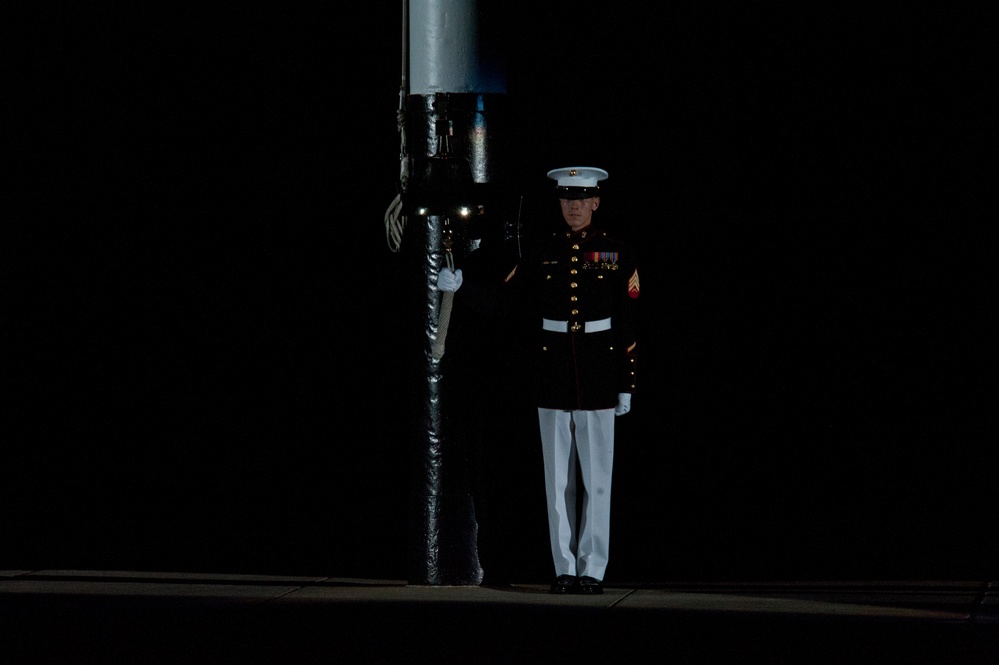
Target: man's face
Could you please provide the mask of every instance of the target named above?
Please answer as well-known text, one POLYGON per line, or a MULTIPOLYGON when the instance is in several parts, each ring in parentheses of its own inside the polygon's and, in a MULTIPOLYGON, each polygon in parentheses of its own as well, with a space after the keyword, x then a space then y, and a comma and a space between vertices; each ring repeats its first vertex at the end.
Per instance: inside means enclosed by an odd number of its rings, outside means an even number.
POLYGON ((600 197, 592 197, 583 199, 559 199, 560 204, 564 219, 572 231, 578 231, 584 228, 590 224, 592 220, 592 214, 599 206, 600 197))

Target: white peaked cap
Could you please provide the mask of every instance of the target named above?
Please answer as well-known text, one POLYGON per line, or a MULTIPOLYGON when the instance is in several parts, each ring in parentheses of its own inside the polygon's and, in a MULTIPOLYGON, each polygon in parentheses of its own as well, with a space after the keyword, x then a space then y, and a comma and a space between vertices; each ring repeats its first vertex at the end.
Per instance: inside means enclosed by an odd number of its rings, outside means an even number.
POLYGON ((576 167, 567 167, 550 170, 547 174, 549 178, 556 180, 558 187, 581 187, 588 188, 597 187, 599 181, 608 178, 608 172, 599 168, 578 166, 576 167))

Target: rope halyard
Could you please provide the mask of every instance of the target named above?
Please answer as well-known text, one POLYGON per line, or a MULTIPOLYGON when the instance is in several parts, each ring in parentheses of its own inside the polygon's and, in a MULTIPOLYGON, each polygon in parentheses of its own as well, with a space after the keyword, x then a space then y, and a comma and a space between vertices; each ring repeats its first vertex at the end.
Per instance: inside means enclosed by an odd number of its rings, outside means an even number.
MULTIPOLYGON (((432 351, 432 357, 434 361, 438 361, 443 357, 445 349, 445 343, 453 302, 454 292, 442 292, 439 313, 438 331, 432 351)), ((455 267, 453 253, 453 242, 452 231, 446 218, 444 222, 445 226, 443 233, 443 245, 445 252, 444 256, 447 268, 454 271, 455 267)))
POLYGON ((400 134, 400 166, 399 191, 386 210, 383 218, 386 230, 386 238, 389 249, 393 252, 399 252, 401 248, 402 235, 406 225, 407 219, 403 214, 403 197, 408 188, 409 170, 409 164, 407 140, 405 128, 406 120, 406 107, 405 102, 408 91, 408 72, 409 60, 408 47, 409 13, 408 0, 402 0, 402 39, 401 80, 399 92, 399 103, 397 111, 397 128, 400 134))
POLYGON ((389 249, 393 252, 398 252, 401 247, 403 231, 406 225, 407 219, 403 214, 403 196, 407 189, 409 177, 409 161, 407 153, 407 146, 405 126, 404 94, 400 90, 400 107, 397 113, 397 127, 400 134, 400 164, 399 191, 385 212, 384 219, 386 231, 386 238, 389 249))

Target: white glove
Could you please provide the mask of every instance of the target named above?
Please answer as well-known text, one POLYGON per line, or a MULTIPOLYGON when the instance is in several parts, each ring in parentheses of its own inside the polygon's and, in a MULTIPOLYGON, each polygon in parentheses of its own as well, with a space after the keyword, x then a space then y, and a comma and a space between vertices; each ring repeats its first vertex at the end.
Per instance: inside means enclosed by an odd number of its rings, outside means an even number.
POLYGON ((615 409, 615 416, 623 415, 629 412, 631 407, 631 393, 619 393, 618 398, 618 403, 615 409))
POLYGON ((439 272, 437 282, 438 289, 445 292, 456 292, 461 285, 463 280, 461 268, 454 271, 448 268, 442 267, 439 272))

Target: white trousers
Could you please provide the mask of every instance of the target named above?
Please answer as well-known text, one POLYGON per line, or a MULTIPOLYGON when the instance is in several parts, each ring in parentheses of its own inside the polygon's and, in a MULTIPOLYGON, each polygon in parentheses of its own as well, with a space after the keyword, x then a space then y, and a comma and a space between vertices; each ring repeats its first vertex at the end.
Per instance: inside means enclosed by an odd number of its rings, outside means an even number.
POLYGON ((614 441, 614 409, 568 411, 539 408, 540 437, 542 442, 551 547, 556 575, 569 574, 603 579, 609 556, 610 505, 614 441), (581 515, 577 515, 577 463, 582 481, 581 515))

